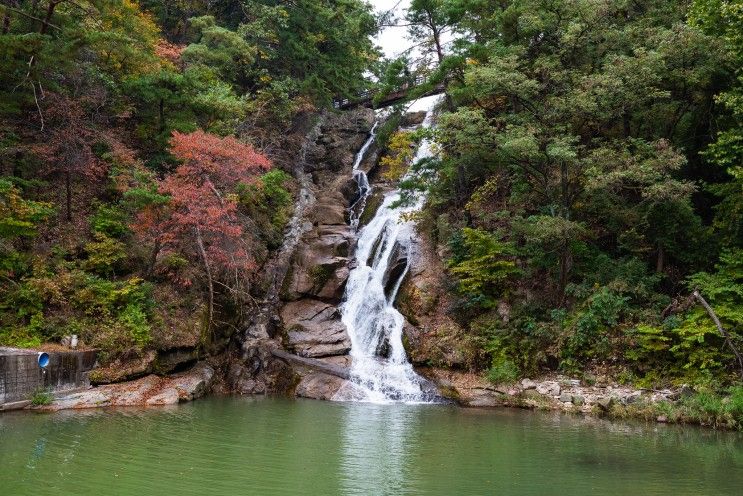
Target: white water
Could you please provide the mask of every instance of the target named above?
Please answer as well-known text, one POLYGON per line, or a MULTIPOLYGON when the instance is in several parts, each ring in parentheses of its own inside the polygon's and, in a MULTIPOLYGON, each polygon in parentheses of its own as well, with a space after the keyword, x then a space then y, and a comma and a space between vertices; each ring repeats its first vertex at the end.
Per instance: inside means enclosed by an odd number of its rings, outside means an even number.
MULTIPOLYGON (((360 401, 383 403, 398 401, 412 403, 433 401, 435 396, 425 389, 426 381, 416 374, 408 360, 402 342, 404 318, 393 305, 401 282, 408 269, 409 261, 396 281, 385 281, 385 275, 401 254, 409 260, 410 241, 413 233, 413 224, 404 218, 404 214, 420 209, 423 198, 419 198, 414 206, 391 208, 400 197, 399 191, 395 190, 386 195, 382 204, 371 221, 359 231, 358 243, 355 255, 356 268, 351 271, 346 288, 346 299, 341 307, 342 319, 347 328, 352 345, 350 354, 352 358, 350 383, 337 392, 333 399, 341 401, 360 401)), ((432 125, 433 111, 440 97, 429 97, 418 102, 428 112, 422 125, 426 127, 432 125)), ((432 156, 431 144, 424 139, 417 152, 415 161, 432 156)), ((362 157, 357 157, 357 163, 361 162, 362 157)))
POLYGON ((376 120, 370 131, 370 135, 357 154, 352 168, 354 180, 356 181, 358 190, 356 199, 350 208, 350 224, 355 230, 358 226, 360 217, 365 207, 365 204, 371 190, 366 173, 362 170, 358 169, 365 156, 368 149, 374 141, 376 137, 376 129, 379 122, 376 120))

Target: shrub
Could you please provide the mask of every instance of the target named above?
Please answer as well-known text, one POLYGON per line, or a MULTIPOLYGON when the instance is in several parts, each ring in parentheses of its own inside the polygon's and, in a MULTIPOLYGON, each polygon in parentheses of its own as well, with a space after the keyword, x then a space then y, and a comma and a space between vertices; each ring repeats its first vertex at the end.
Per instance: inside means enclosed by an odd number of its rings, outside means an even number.
POLYGON ((31 404, 35 406, 40 406, 47 405, 51 404, 54 400, 53 394, 49 391, 42 390, 38 390, 33 393, 31 400, 31 404))
POLYGON ((520 372, 517 366, 510 360, 506 358, 500 357, 498 359, 494 360, 487 374, 488 380, 495 384, 513 383, 521 376, 520 372))
POLYGON ((480 229, 464 228, 451 239, 450 244, 453 256, 449 261, 450 272, 458 279, 458 291, 467 298, 467 305, 480 307, 485 309, 492 308, 507 289, 509 280, 519 272, 513 259, 514 251, 512 245, 501 241, 497 235, 480 229))
POLYGON ((127 258, 125 247, 123 243, 97 231, 94 235, 95 241, 86 244, 85 247, 88 257, 84 265, 86 269, 105 275, 114 273, 116 268, 120 267, 121 263, 127 258))
POLYGON ((108 205, 104 204, 99 206, 91 218, 91 228, 95 233, 99 233, 108 237, 115 238, 121 237, 129 232, 128 224, 129 222, 128 215, 121 209, 115 205, 108 205))

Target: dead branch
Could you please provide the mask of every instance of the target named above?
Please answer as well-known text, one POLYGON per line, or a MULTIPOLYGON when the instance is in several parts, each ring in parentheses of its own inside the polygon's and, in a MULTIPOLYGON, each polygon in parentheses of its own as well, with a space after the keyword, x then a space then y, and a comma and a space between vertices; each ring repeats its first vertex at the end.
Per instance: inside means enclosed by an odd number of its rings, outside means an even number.
POLYGON ((6 5, 0 4, 0 9, 4 9, 38 22, 39 22, 57 30, 61 30, 61 27, 47 21, 38 17, 31 15, 19 9, 14 8, 6 5))
POLYGON ((741 378, 743 379, 743 357, 733 342, 728 332, 723 327, 718 317, 712 308, 696 288, 692 294, 692 296, 698 300, 705 309, 715 324, 719 332, 724 339, 726 344, 734 353, 738 362, 740 371, 741 378))

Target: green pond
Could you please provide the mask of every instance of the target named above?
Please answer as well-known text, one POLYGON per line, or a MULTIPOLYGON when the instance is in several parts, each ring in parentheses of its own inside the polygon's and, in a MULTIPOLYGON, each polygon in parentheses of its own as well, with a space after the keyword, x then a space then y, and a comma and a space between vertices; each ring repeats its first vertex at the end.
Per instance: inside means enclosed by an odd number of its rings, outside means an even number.
POLYGON ((170 408, 71 411, 48 414, 13 412, 0 415, 0 495, 222 495, 389 495, 412 494, 451 495, 743 495, 743 439, 740 434, 662 425, 611 422, 574 416, 516 410, 478 410, 439 405, 382 405, 261 398, 212 398, 170 408))

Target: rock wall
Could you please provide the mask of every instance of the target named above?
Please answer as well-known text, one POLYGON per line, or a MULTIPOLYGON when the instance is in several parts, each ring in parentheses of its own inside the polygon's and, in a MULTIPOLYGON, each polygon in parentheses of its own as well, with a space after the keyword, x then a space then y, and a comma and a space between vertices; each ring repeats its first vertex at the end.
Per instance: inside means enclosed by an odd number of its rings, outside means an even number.
POLYGON ((430 365, 458 369, 470 369, 478 364, 481 346, 472 339, 449 315, 451 305, 449 293, 446 289, 446 267, 429 231, 419 228, 410 250, 410 268, 398 292, 397 307, 408 321, 404 328, 404 343, 411 361, 415 366, 430 365))
POLYGON ((226 389, 245 394, 309 390, 301 383, 310 370, 277 358, 271 351, 278 349, 286 349, 301 356, 323 360, 347 354, 350 349, 350 341, 337 308, 343 296, 353 257, 355 235, 348 223, 347 209, 356 190, 352 177, 352 167, 356 153, 364 144, 376 117, 370 109, 358 109, 353 111, 323 114, 305 140, 294 174, 301 184, 299 202, 284 243, 275 262, 269 266, 276 291, 269 289, 267 298, 243 334, 240 350, 234 354, 226 374, 226 389))

